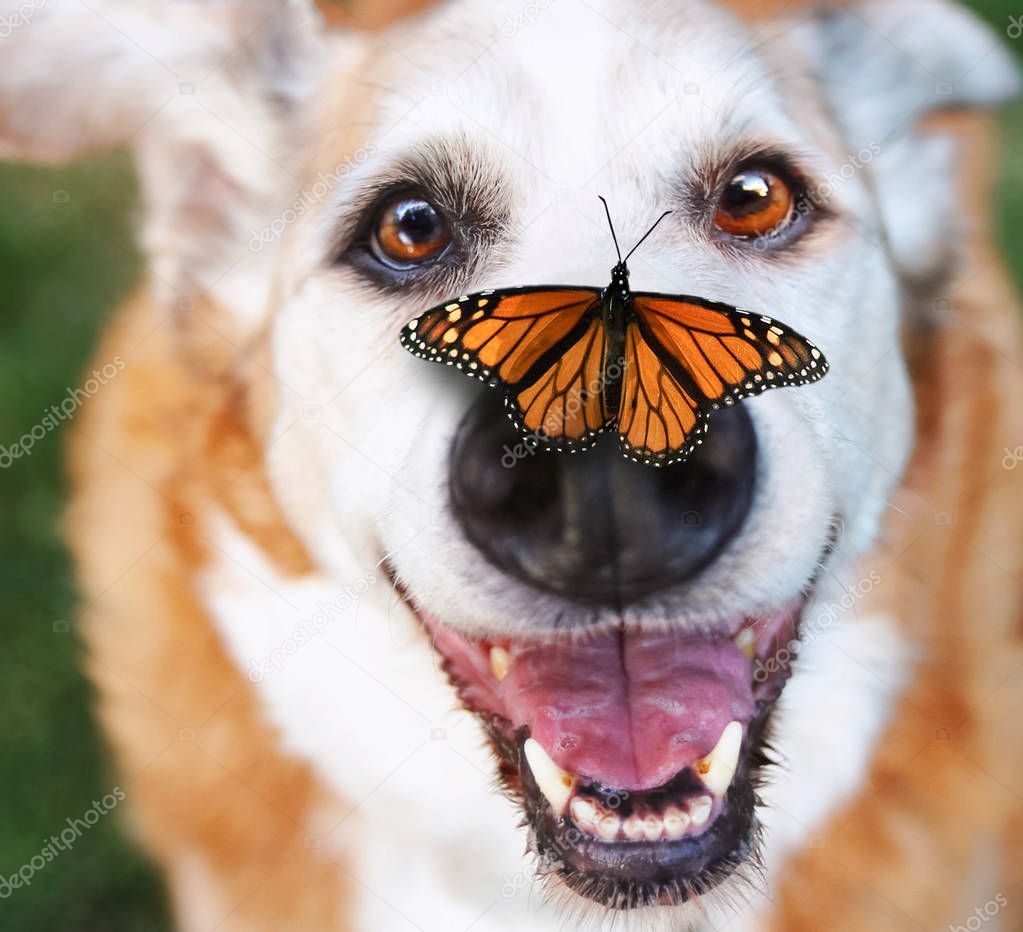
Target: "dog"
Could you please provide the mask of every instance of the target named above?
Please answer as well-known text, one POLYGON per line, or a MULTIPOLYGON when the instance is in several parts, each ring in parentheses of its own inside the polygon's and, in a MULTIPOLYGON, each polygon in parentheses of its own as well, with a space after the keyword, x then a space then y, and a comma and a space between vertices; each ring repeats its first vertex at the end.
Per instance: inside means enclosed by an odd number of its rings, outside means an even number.
POLYGON ((1023 437, 1021 343, 1016 307, 981 225, 987 109, 1016 94, 1016 69, 994 34, 943 0, 866 0, 828 9, 759 5, 760 22, 705 0, 451 1, 384 28, 362 6, 320 14, 302 2, 174 3, 56 0, 10 11, 0 67, 0 145, 15 158, 60 163, 123 146, 133 152, 141 186, 145 280, 109 324, 95 359, 124 365, 76 414, 68 534, 83 592, 83 651, 137 838, 164 872, 180 929, 464 930, 598 928, 733 930, 1017 928, 1023 914, 1021 528, 1016 449, 1023 437), (687 462, 660 470, 624 461, 610 445, 570 457, 524 444, 489 388, 402 352, 399 329, 423 309, 477 289, 550 283, 602 286, 615 259, 599 196, 607 196, 621 238, 634 241, 665 210, 673 210, 631 262, 633 288, 696 295, 780 318, 824 349, 832 369, 816 385, 767 393, 712 416, 706 444, 687 462), (748 235, 725 222, 761 209, 722 201, 734 189, 783 198, 784 219, 748 235))

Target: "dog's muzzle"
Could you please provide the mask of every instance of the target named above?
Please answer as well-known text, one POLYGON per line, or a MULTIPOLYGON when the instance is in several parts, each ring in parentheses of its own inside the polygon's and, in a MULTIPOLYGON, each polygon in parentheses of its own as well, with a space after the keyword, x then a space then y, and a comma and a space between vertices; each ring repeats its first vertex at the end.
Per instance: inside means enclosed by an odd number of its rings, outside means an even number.
POLYGON ((422 610, 420 616, 465 707, 479 714, 498 754, 502 781, 521 800, 541 867, 587 898, 614 909, 680 902, 711 888, 749 860, 756 841, 755 791, 768 716, 788 672, 758 676, 762 663, 795 635, 802 602, 768 607, 756 617, 736 616, 709 630, 627 622, 627 618, 661 598, 667 607, 694 580, 736 540, 754 502, 757 448, 753 424, 742 406, 715 414, 704 444, 685 462, 657 470, 625 460, 610 435, 586 453, 546 453, 520 436, 508 420, 498 393, 487 391, 475 402, 462 421, 452 444, 449 481, 452 510, 463 532, 482 556, 513 583, 549 596, 536 602, 535 617, 517 619, 516 633, 471 637, 422 610), (580 608, 578 618, 604 617, 599 624, 567 624, 560 613, 541 610, 551 593, 580 608))

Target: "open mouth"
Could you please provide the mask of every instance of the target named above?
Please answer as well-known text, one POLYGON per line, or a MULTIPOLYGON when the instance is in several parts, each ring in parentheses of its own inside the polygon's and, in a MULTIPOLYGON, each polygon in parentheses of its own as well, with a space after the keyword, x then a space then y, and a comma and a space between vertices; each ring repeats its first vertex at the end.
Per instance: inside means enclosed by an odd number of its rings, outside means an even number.
POLYGON ((755 842, 756 775, 766 761, 763 738, 770 711, 788 676, 787 666, 768 662, 796 633, 802 602, 759 618, 740 620, 729 629, 703 633, 635 630, 622 627, 582 633, 564 633, 542 639, 470 639, 429 616, 421 616, 462 703, 482 719, 497 754, 505 788, 521 801, 542 873, 557 874, 573 891, 612 909, 679 904, 714 887, 750 858, 755 842))

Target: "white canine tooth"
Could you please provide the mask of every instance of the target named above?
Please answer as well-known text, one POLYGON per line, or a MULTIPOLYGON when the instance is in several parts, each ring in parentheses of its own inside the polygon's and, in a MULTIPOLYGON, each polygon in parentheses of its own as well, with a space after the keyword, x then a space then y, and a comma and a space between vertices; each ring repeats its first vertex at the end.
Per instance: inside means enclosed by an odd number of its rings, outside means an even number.
POLYGON ((499 681, 501 681, 508 675, 510 664, 509 652, 504 648, 499 646, 495 646, 490 648, 490 653, 489 657, 491 670, 494 676, 499 681))
POLYGON ((712 808, 713 802, 710 796, 701 796, 694 799, 689 805, 689 812, 692 825, 698 827, 703 826, 708 821, 712 808))
POLYGON ((663 821, 666 835, 668 838, 675 839, 683 837, 690 822, 690 818, 689 814, 675 807, 669 807, 665 813, 663 821))
POLYGON ((643 820, 637 815, 633 814, 626 819, 622 826, 623 831, 626 838, 631 841, 638 841, 644 837, 644 827, 643 820))
POLYGON ((601 839, 608 842, 616 840, 620 828, 621 820, 617 815, 607 814, 598 823, 597 828, 597 832, 601 839))
POLYGON ((570 810, 572 818, 580 828, 593 832, 596 828, 599 813, 597 807, 590 801, 582 797, 576 797, 571 802, 570 810))
POLYGON ((653 815, 649 815, 643 821, 643 827, 644 835, 647 841, 656 841, 660 839, 663 833, 664 827, 660 819, 653 815))
POLYGON ((573 775, 559 767, 549 756, 542 746, 535 739, 529 738, 524 745, 525 756, 538 787, 549 802, 556 815, 561 816, 565 813, 575 786, 575 779, 573 775))
POLYGON ((737 720, 728 724, 723 731, 715 748, 705 757, 696 762, 695 769, 708 789, 719 797, 724 795, 731 783, 737 767, 743 734, 742 725, 737 720))
POLYGON ((755 657, 756 638, 755 634, 751 628, 747 627, 742 629, 734 638, 734 642, 748 659, 752 661, 755 657))

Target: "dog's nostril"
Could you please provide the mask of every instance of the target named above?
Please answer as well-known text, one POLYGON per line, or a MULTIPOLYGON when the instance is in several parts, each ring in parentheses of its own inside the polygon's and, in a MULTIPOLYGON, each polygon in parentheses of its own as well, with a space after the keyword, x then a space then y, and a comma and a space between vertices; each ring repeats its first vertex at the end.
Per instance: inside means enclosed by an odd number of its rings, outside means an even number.
POLYGON ((604 437, 594 450, 581 454, 549 453, 532 449, 509 422, 498 393, 488 391, 474 404, 459 427, 451 452, 450 487, 453 510, 470 541, 497 567, 522 581, 582 603, 617 606, 689 580, 716 558, 742 526, 753 497, 756 463, 756 441, 750 418, 741 405, 715 414, 704 444, 685 462, 658 470, 627 461, 618 453, 616 437, 604 437))

